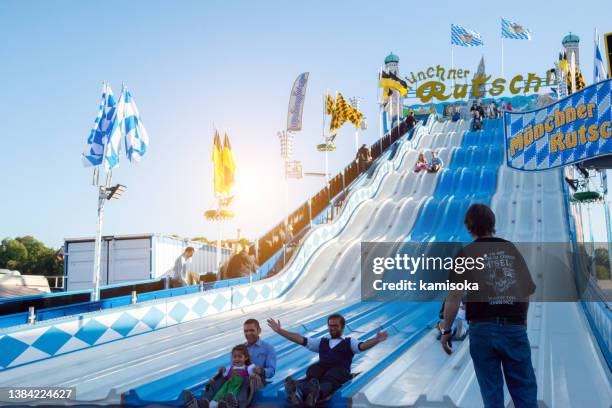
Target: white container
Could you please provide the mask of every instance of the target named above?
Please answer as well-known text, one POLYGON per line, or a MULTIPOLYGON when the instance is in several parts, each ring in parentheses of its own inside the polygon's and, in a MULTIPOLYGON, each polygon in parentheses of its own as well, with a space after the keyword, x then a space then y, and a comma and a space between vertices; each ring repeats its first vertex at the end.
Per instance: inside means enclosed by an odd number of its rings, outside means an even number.
MULTIPOLYGON (((141 234, 143 235, 106 236, 102 238, 102 245, 100 271, 100 286, 128 283, 158 278, 171 272, 177 259, 189 245, 195 248, 190 270, 200 274, 215 272, 216 248, 202 243, 158 234, 141 234)), ((67 291, 93 289, 93 267, 95 242, 93 238, 65 239, 64 250, 64 272, 67 278, 67 291)), ((232 252, 228 249, 222 249, 221 261, 225 262, 232 252)))

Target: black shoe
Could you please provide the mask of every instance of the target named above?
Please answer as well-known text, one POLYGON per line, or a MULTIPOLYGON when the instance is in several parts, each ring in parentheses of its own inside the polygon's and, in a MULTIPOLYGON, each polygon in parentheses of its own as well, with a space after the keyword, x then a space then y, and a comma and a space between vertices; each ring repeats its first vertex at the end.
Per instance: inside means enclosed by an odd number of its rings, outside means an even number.
POLYGON ((185 390, 183 393, 184 408, 200 408, 199 402, 192 392, 190 390, 185 390))
POLYGON ((219 407, 226 406, 224 407, 231 408, 238 408, 238 402, 234 394, 227 394, 226 396, 222 398, 219 402, 219 407))
POLYGON ((320 391, 320 385, 318 379, 314 378, 309 381, 310 390, 307 396, 306 395, 305 405, 308 407, 315 407, 316 403, 317 403, 320 391))
POLYGON ((295 405, 299 405, 301 402, 297 395, 297 386, 295 381, 291 377, 287 377, 284 382, 284 386, 286 391, 287 396, 287 400, 292 404, 295 405))

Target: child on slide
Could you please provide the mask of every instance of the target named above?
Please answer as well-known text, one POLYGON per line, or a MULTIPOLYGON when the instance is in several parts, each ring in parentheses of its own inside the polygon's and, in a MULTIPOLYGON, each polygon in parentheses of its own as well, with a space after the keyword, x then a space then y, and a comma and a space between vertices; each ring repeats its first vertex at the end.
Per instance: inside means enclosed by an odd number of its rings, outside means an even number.
POLYGON ((247 401, 249 376, 261 369, 250 363, 250 358, 246 345, 236 345, 231 352, 231 367, 220 367, 218 373, 206 387, 201 398, 198 402, 191 392, 186 391, 185 400, 185 405, 191 408, 225 408, 237 408, 247 405, 247 401))
POLYGON ((420 152, 418 156, 417 162, 416 162, 414 170, 417 173, 421 171, 426 171, 428 168, 428 164, 423 152, 420 152))

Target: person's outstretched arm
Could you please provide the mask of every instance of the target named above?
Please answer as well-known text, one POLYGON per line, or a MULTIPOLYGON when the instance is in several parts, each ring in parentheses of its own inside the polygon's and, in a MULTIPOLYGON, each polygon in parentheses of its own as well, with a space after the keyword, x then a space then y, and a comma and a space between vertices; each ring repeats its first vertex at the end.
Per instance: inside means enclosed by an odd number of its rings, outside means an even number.
POLYGON ((307 341, 304 337, 297 333, 290 332, 286 330, 281 327, 280 321, 269 318, 267 321, 268 325, 272 330, 280 335, 285 338, 295 343, 300 345, 305 346, 307 341))
POLYGON ((371 348, 384 341, 388 338, 388 333, 385 329, 385 331, 381 331, 377 332, 376 336, 363 342, 359 343, 359 350, 361 351, 365 351, 371 348))

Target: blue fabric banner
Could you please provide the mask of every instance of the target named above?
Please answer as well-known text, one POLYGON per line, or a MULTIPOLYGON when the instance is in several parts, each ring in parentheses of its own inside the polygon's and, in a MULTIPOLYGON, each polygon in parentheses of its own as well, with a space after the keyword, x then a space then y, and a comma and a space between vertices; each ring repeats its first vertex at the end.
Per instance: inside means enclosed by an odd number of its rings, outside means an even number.
POLYGON ((528 171, 540 171, 567 165, 600 156, 612 154, 611 100, 612 86, 612 78, 588 87, 546 107, 528 112, 504 112, 504 119, 506 158, 508 167, 528 171))

